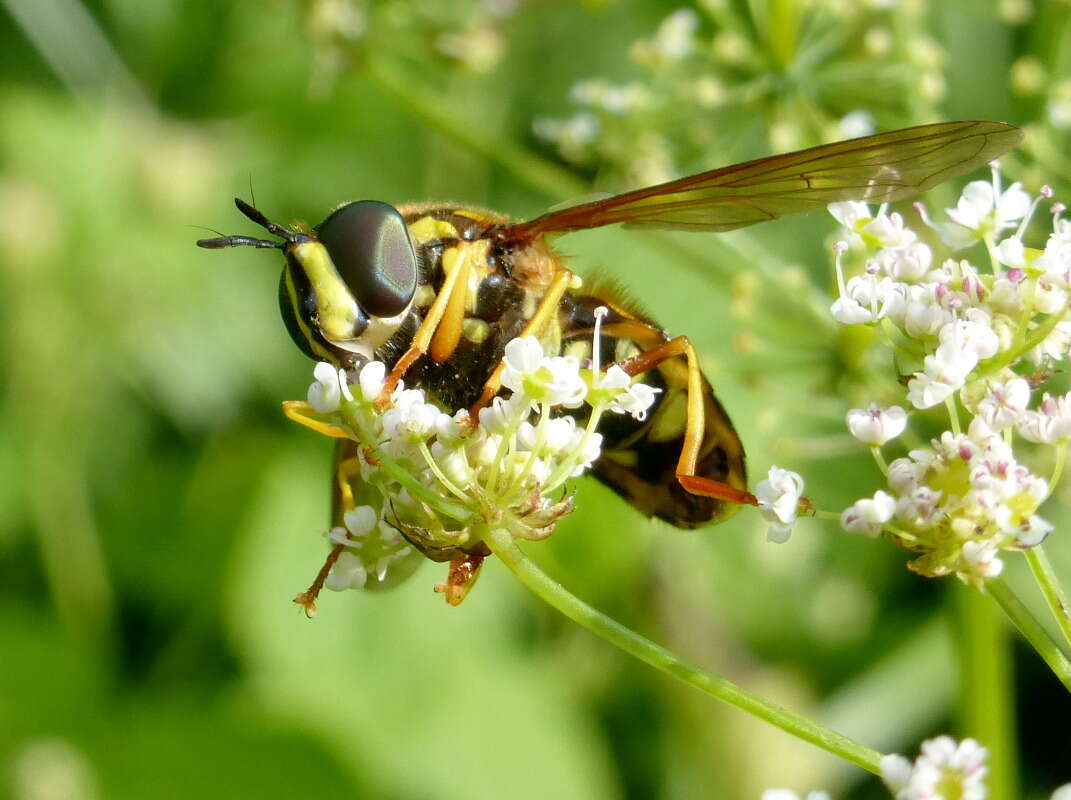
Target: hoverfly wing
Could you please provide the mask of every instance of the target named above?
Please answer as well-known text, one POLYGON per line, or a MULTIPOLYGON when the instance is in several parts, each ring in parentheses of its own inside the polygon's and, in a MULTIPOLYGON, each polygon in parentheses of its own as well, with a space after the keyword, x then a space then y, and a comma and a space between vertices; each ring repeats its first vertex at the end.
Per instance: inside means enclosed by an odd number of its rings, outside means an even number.
POLYGON ((891 202, 922 192, 944 181, 989 162, 1020 142, 1023 134, 1018 127, 993 121, 958 121, 918 126, 751 161, 555 211, 509 228, 511 235, 530 240, 541 234, 573 231, 620 223, 627 227, 714 231, 725 231, 792 214, 820 210, 830 203, 851 200, 872 203, 891 202))

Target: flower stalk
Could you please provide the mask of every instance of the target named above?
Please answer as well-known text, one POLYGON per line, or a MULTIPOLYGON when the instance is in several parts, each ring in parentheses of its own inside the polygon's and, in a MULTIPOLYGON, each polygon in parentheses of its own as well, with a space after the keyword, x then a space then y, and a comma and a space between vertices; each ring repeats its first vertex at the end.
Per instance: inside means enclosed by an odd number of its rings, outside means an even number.
POLYGON ((1002 579, 993 579, 987 582, 988 593, 1046 663, 1068 691, 1071 691, 1071 662, 1045 629, 1031 613, 1018 597, 1002 579))
POLYGON ((629 654, 711 696, 748 713, 875 774, 880 774, 881 753, 760 697, 726 679, 711 673, 631 630, 579 599, 551 578, 527 557, 508 532, 498 529, 489 529, 483 537, 491 550, 526 587, 569 619, 629 654))
POLYGON ((1064 636, 1066 646, 1071 646, 1071 607, 1055 572, 1042 546, 1038 546, 1025 552, 1026 560, 1037 583, 1042 592, 1051 611, 1064 636))

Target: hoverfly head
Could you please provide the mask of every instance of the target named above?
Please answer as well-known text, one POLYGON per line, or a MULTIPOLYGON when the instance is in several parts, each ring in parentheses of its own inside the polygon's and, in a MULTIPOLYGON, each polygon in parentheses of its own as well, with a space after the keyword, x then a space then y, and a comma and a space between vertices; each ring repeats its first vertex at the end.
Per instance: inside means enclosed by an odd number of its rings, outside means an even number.
POLYGON ((212 250, 240 246, 282 249, 286 260, 279 287, 280 308, 289 333, 301 350, 312 357, 352 365, 355 354, 370 359, 374 350, 399 328, 414 297, 419 278, 419 261, 404 220, 396 208, 378 201, 350 202, 339 207, 311 232, 295 231, 273 222, 249 204, 236 197, 235 204, 244 215, 282 240, 276 241, 238 235, 199 240, 198 245, 212 250))

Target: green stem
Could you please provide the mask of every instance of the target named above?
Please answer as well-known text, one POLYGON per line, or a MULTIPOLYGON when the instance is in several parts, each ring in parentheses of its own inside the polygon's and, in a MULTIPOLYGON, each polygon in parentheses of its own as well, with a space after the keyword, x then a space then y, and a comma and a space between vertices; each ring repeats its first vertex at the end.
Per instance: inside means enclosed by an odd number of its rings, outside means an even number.
POLYGON ((689 662, 629 629, 585 603, 547 575, 525 555, 507 531, 492 528, 483 539, 492 550, 526 587, 570 619, 629 654, 711 696, 764 720, 805 741, 809 742, 874 774, 880 774, 880 761, 882 754, 840 734, 793 713, 689 662))
POLYGON ((1066 311, 1061 313, 1050 315, 1030 334, 1024 342, 1004 353, 981 362, 975 373, 979 377, 985 377, 995 374, 1005 367, 1011 365, 1047 338, 1059 322, 1063 321, 1066 316, 1066 311))
POLYGON ((1037 583, 1068 644, 1071 645, 1071 607, 1056 574, 1041 545, 1039 544, 1025 552, 1026 559, 1037 583))
POLYGON ((988 785, 990 800, 1013 800, 1018 797, 1013 683, 1008 633, 1006 626, 994 607, 976 592, 962 586, 955 586, 952 599, 956 622, 954 628, 959 647, 959 701, 960 726, 963 733, 981 741, 990 752, 988 785))
POLYGON ((954 396, 949 396, 945 402, 949 414, 951 429, 952 433, 957 436, 960 435, 961 431, 958 412, 955 402, 954 396))
POLYGON ((1056 453, 1052 476, 1049 481, 1049 488, 1050 494, 1059 483, 1066 461, 1068 443, 1066 440, 1058 443, 1056 447, 1056 453))
POLYGON ((1065 687, 1071 692, 1071 663, 1049 634, 1002 579, 996 578, 986 582, 987 592, 1000 606, 1003 611, 1042 658, 1065 687))
POLYGON ((874 459, 882 474, 887 476, 888 472, 888 467, 881 451, 880 447, 875 445, 870 447, 870 450, 874 459))

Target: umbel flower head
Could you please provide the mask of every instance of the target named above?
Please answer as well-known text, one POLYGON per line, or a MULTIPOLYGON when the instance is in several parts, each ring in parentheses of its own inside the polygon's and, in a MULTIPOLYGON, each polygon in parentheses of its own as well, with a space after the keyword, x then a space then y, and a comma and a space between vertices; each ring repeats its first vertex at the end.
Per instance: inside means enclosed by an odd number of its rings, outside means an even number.
POLYGON ((958 743, 949 736, 940 736, 922 743, 920 756, 913 763, 903 756, 892 754, 881 759, 881 777, 896 800, 923 800, 929 798, 947 800, 985 800, 987 793, 984 780, 988 771, 986 764, 987 751, 971 738, 958 743))
POLYGON ((878 450, 905 431, 908 416, 900 406, 851 410, 846 421, 853 435, 872 448, 888 484, 845 510, 840 521, 847 531, 871 535, 886 532, 900 545, 919 554, 909 568, 926 576, 954 575, 977 588, 1002 571, 1001 551, 1033 548, 1053 529, 1037 512, 1058 478, 1071 428, 1071 396, 1044 396, 1036 408, 1030 409, 1032 390, 1058 369, 1071 351, 1071 227, 1060 204, 1053 205, 1052 231, 1042 249, 1027 248, 1021 240, 1031 215, 1042 199, 1052 197, 1046 187, 1034 200, 1017 183, 1004 190, 995 167, 992 180, 969 183, 946 223, 931 223, 920 206, 923 218, 954 251, 982 242, 988 253, 985 267, 955 256, 937 263, 930 247, 896 215, 857 203, 832 205, 830 211, 845 227, 854 247, 843 241, 835 247, 839 297, 830 311, 842 324, 872 326, 895 353, 895 368, 906 388, 904 400, 918 414, 944 406, 949 429, 886 465, 878 450), (1053 446, 1056 468, 1050 481, 1033 474, 1016 453, 1016 432, 1022 439, 1053 446), (849 278, 846 274, 845 259, 850 252, 861 270, 849 278))
MULTIPOLYGON (((441 409, 421 389, 398 386, 385 404, 382 396, 387 369, 381 361, 367 362, 355 376, 323 362, 316 366, 306 403, 287 403, 287 415, 325 434, 354 442, 352 457, 339 464, 344 521, 325 534, 333 546, 329 559, 310 589, 295 599, 312 614, 319 589, 378 588, 408 576, 423 557, 452 563, 450 579, 438 587, 452 604, 460 603, 474 581, 482 558, 491 553, 480 536, 492 525, 524 540, 544 540, 573 508, 573 497, 564 491, 567 480, 583 474, 600 455, 602 438, 596 429, 604 413, 628 414, 642 420, 659 391, 634 380, 616 364, 603 371, 597 361, 585 369, 573 356, 547 356, 536 337, 512 339, 505 348, 502 384, 506 391, 471 419, 467 410, 441 409)), ((604 314, 597 314, 596 337, 604 314)))

